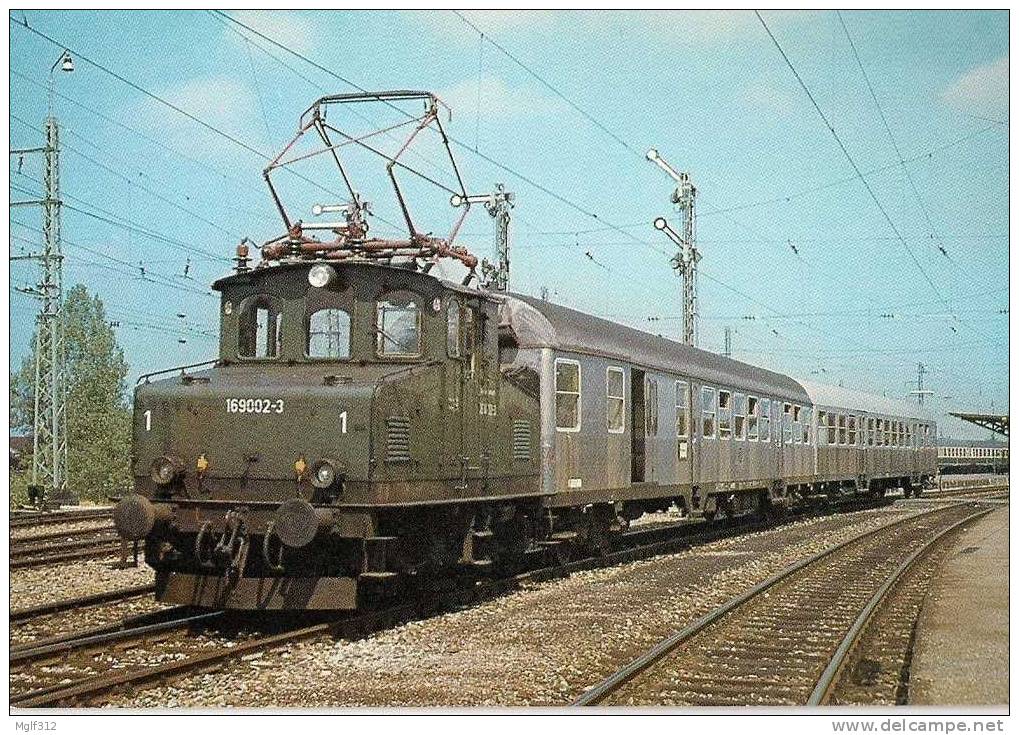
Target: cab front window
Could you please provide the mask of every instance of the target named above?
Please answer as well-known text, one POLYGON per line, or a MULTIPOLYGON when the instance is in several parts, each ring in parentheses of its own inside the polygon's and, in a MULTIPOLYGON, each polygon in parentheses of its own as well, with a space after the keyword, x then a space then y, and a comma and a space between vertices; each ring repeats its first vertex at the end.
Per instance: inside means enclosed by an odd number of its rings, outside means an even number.
POLYGON ((377 352, 381 357, 413 357, 421 355, 421 308, 416 297, 412 294, 401 292, 388 294, 377 302, 376 330, 377 334, 377 352))
POLYGON ((282 334, 282 312, 276 307, 268 296, 260 295, 248 298, 242 303, 239 315, 239 334, 238 355, 243 358, 276 358, 280 353, 282 334))
POLYGON ((308 318, 307 330, 306 353, 309 358, 328 359, 350 359, 350 331, 351 321, 348 312, 339 308, 322 308, 311 313, 308 318))

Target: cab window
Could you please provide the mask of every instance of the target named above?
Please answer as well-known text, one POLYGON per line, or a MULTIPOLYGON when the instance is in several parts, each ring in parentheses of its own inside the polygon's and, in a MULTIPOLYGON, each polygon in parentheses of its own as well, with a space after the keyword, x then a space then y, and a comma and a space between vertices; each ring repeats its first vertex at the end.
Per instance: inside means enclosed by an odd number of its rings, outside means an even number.
POLYGON ((459 302, 454 299, 449 302, 447 306, 447 355, 452 358, 459 358, 461 354, 460 306, 459 302))
POLYGON ((311 313, 308 318, 306 338, 306 353, 309 358, 330 359, 350 359, 350 314, 344 310, 337 308, 323 308, 311 313))
POLYGON ((412 357, 421 355, 421 309, 416 297, 407 293, 390 293, 377 302, 376 328, 377 336, 377 351, 380 356, 389 357, 412 357))
POLYGON ((282 334, 282 314, 267 296, 260 295, 251 297, 242 302, 239 317, 239 333, 238 356, 246 358, 276 358, 280 353, 282 334))

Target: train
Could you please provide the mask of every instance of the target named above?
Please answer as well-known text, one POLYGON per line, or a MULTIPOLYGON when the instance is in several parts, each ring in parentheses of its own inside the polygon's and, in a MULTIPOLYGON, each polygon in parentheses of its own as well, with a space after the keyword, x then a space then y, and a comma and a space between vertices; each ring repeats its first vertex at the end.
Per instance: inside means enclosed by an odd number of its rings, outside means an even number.
POLYGON ((604 549, 640 515, 672 507, 703 519, 782 509, 809 497, 885 492, 894 487, 917 496, 937 472, 936 425, 904 402, 806 382, 532 297, 470 288, 412 269, 375 263, 333 262, 302 257, 237 272, 213 284, 221 296, 219 354, 214 364, 141 378, 134 395, 133 454, 134 492, 119 500, 113 517, 122 538, 144 543, 145 562, 155 570, 158 599, 172 603, 243 609, 356 609, 453 570, 488 572, 515 568, 534 549, 604 549))
POLYGON ((1009 465, 1009 451, 1007 443, 1002 441, 953 439, 945 437, 938 440, 938 464, 940 474, 981 473, 1008 474, 1009 465))
POLYGON ((212 284, 219 295, 219 353, 214 361, 142 376, 134 392, 132 468, 135 487, 114 506, 114 523, 123 540, 143 545, 145 561, 154 570, 157 599, 169 603, 248 610, 354 610, 481 575, 513 573, 535 554, 567 558, 579 552, 605 553, 640 515, 674 507, 694 519, 777 512, 814 497, 832 498, 902 488, 908 495, 921 493, 937 472, 936 424, 907 403, 806 382, 539 299, 477 284, 478 259, 454 240, 471 204, 440 120, 441 101, 429 92, 398 90, 323 96, 302 114, 296 136, 262 173, 285 226, 284 234, 263 244, 259 261, 252 266, 248 243, 238 246, 234 272, 212 284), (396 175, 412 169, 399 158, 427 131, 438 134, 455 176, 449 204, 460 212, 447 238, 421 233, 396 175), (332 212, 340 221, 298 219, 272 182, 272 172, 316 155, 335 161, 350 201, 312 207, 313 217, 332 212), (368 233, 373 213, 342 163, 338 139, 382 157, 408 232, 405 239, 381 239, 368 233), (407 116, 408 139, 391 157, 365 141, 372 135, 340 131, 332 106, 374 104, 407 116), (312 154, 299 150, 305 133, 320 141, 312 154), (441 272, 440 261, 467 273, 460 281, 441 272), (424 113, 410 114, 404 106, 423 103, 424 113))

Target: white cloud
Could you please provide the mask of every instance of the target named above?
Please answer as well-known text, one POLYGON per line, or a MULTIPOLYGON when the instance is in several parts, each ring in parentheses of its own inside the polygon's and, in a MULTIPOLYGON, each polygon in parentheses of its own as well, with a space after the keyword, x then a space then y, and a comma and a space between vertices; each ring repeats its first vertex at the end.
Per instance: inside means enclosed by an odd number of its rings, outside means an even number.
MULTIPOLYGON (((173 85, 153 90, 155 94, 211 126, 266 153, 265 131, 258 110, 258 100, 251 87, 225 75, 189 79, 173 85)), ((146 97, 132 102, 121 115, 171 148, 198 153, 212 163, 229 168, 240 163, 250 167, 254 156, 220 135, 153 100, 146 97)))
POLYGON ((941 97, 946 104, 961 111, 974 114, 1001 115, 1008 110, 1008 56, 1006 55, 988 64, 974 67, 963 74, 943 91, 941 97))
MULTIPOLYGON (((618 11, 578 10, 549 11, 545 10, 481 11, 460 11, 483 32, 497 38, 506 33, 522 31, 549 32, 552 26, 558 26, 573 36, 582 31, 596 35, 617 35, 624 30, 687 44, 704 44, 757 35, 763 31, 751 11, 733 10, 648 10, 618 11)), ((453 39, 476 40, 476 33, 450 13, 423 13, 418 16, 435 30, 453 34, 453 39)), ((817 13, 812 11, 766 11, 766 19, 773 28, 793 27, 814 19, 817 13)))
POLYGON ((465 79, 453 86, 439 92, 438 96, 453 109, 454 119, 473 120, 480 101, 481 116, 485 119, 504 118, 516 115, 552 115, 564 111, 566 104, 557 98, 525 85, 509 86, 501 78, 487 75, 477 79, 465 79))
POLYGON ((761 79, 757 79, 750 82, 739 91, 739 100, 751 110, 759 112, 769 112, 777 116, 784 117, 794 108, 794 103, 787 91, 761 79))
MULTIPOLYGON (((264 10, 235 10, 226 12, 233 18, 272 39, 300 53, 307 54, 314 50, 315 31, 314 24, 297 11, 264 10)), ((224 33, 238 43, 243 43, 237 34, 224 29, 224 33)), ((226 21, 233 29, 250 36, 248 31, 226 21)), ((265 45, 266 41, 254 35, 251 42, 265 45)))

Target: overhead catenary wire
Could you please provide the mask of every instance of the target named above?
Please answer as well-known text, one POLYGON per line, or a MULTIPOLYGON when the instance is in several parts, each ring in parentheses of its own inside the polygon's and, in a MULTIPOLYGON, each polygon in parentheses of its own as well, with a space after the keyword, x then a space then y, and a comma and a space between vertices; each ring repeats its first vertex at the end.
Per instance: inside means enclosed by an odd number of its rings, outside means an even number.
MULTIPOLYGON (((173 274, 168 274, 148 268, 145 261, 132 262, 109 254, 100 250, 78 243, 65 237, 62 242, 74 248, 124 267, 118 272, 139 279, 141 270, 145 268, 145 275, 140 279, 177 290, 183 292, 210 297, 215 295, 208 291, 188 286, 179 282, 173 274)), ((43 234, 43 230, 16 219, 10 219, 11 223, 38 234, 43 234)), ((26 243, 33 244, 29 239, 16 236, 12 236, 26 243)))
POLYGON ((840 11, 836 10, 837 17, 852 51, 855 60, 860 70, 871 98, 877 111, 883 128, 897 157, 900 166, 907 179, 912 193, 925 219, 932 238, 940 243, 939 250, 959 271, 972 281, 980 283, 972 274, 950 255, 933 221, 928 208, 918 188, 915 180, 910 170, 905 164, 905 160, 890 126, 882 106, 878 98, 851 34, 840 11))
POLYGON ((837 143, 838 147, 865 188, 869 196, 896 237, 905 249, 916 267, 939 299, 944 298, 940 290, 921 263, 908 243, 901 235, 897 227, 864 175, 850 152, 797 70, 759 11, 754 10, 755 14, 785 63, 806 95, 814 109, 837 143))
MULTIPOLYGON (((61 150, 68 150, 110 174, 127 182, 132 186, 169 205, 205 224, 240 241, 244 236, 220 225, 163 195, 150 189, 135 181, 125 174, 93 158, 63 141, 61 145, 61 150)), ((42 131, 31 123, 12 113, 10 117, 23 125, 41 133, 42 131)), ((213 255, 206 251, 202 251, 208 255, 213 255)))
MULTIPOLYGON (((541 184, 525 174, 506 165, 483 152, 474 150, 471 145, 451 135, 450 140, 458 147, 469 152, 498 169, 520 180, 564 205, 600 223, 609 230, 618 232, 634 242, 645 246, 666 257, 671 257, 671 253, 646 240, 637 237, 619 225, 607 220, 596 213, 541 184)), ((372 94, 369 90, 302 53, 276 40, 225 12, 216 10, 211 12, 244 29, 278 49, 302 61, 311 67, 365 94, 372 94)), ((742 291, 709 274, 704 274, 704 278, 760 307, 775 312, 779 311, 742 291)), ((797 324, 814 333, 827 337, 826 331, 798 321, 797 324)), ((410 116, 407 112, 392 104, 382 100, 385 104, 405 115, 410 116)))

